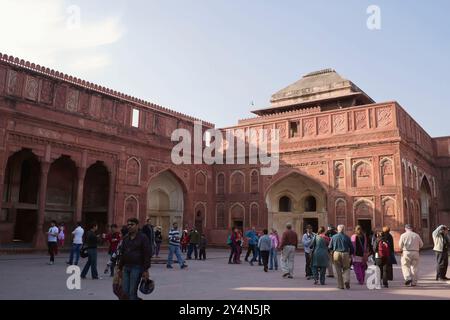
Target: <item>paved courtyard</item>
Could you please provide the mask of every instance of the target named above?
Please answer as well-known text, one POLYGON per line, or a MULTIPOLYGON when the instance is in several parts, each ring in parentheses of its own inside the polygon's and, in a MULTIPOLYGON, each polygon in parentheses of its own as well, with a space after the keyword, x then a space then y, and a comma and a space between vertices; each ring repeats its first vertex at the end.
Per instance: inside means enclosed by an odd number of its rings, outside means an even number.
MULTIPOLYGON (((358 285, 353 271, 351 273, 351 290, 340 290, 336 288, 336 280, 328 278, 326 286, 314 286, 312 280, 306 280, 304 276, 304 256, 299 251, 296 255, 294 279, 283 279, 280 271, 263 272, 262 267, 256 266, 252 267, 245 263, 238 265, 227 265, 228 250, 222 249, 209 249, 207 261, 188 260, 189 268, 181 271, 178 265, 174 265, 174 269, 169 270, 162 264, 154 264, 151 269, 151 277, 155 280, 156 288, 152 295, 142 297, 146 299, 187 299, 202 300, 231 299, 235 300, 256 299, 260 300, 279 299, 294 299, 298 300, 311 299, 418 299, 450 299, 450 282, 434 282, 434 256, 432 251, 423 252, 421 256, 421 274, 417 288, 404 287, 400 266, 394 266, 394 281, 390 282, 390 289, 369 290, 364 286, 358 285)), ((81 290, 68 290, 66 286, 66 267, 67 253, 57 256, 55 265, 47 265, 48 257, 41 254, 13 255, 0 255, 0 299, 41 299, 60 300, 101 299, 116 299, 111 288, 111 277, 101 275, 104 279, 96 280, 87 279, 82 281, 81 290)), ((107 260, 106 253, 102 252, 99 255, 99 273, 103 272, 107 260)), ((87 261, 82 259, 81 266, 87 261)), ((399 255, 396 260, 401 261, 399 255)))

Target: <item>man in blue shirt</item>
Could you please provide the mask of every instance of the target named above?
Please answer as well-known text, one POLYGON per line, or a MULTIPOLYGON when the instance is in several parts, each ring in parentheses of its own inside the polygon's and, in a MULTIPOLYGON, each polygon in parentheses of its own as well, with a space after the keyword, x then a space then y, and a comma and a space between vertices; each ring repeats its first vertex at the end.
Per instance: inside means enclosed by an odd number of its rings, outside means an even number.
POLYGON ((247 231, 244 236, 248 239, 248 249, 245 257, 245 261, 248 262, 248 258, 251 252, 253 256, 250 262, 251 265, 253 265, 253 262, 256 261, 256 249, 258 242, 258 237, 254 226, 252 229, 247 231))
POLYGON ((338 288, 343 289, 345 283, 345 288, 350 289, 350 257, 353 253, 353 247, 350 239, 345 233, 345 226, 340 224, 337 228, 338 233, 332 237, 328 248, 332 251, 333 263, 335 267, 336 273, 338 280, 338 288))
POLYGON ((311 265, 311 249, 310 247, 314 238, 314 234, 312 230, 312 226, 311 225, 307 225, 306 229, 306 233, 303 235, 302 240, 305 256, 306 261, 305 264, 305 277, 309 280, 313 278, 313 275, 311 265))

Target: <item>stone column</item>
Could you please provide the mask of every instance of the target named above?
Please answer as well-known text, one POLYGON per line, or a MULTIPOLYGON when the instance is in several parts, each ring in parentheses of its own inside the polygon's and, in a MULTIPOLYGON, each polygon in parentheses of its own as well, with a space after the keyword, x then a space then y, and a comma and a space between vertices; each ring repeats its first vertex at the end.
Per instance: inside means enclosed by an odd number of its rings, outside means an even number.
POLYGON ((38 249, 42 249, 46 247, 46 240, 43 228, 44 223, 45 219, 46 195, 47 191, 47 185, 48 175, 50 167, 50 162, 41 162, 40 182, 39 193, 39 198, 38 203, 39 203, 37 228, 35 236, 34 246, 38 249))
POLYGON ((108 210, 108 224, 110 225, 114 223, 115 222, 117 222, 115 216, 115 198, 116 192, 115 188, 116 184, 116 172, 114 166, 109 172, 109 189, 108 210))
POLYGON ((74 219, 75 225, 78 221, 82 221, 82 215, 83 201, 84 183, 86 172, 87 171, 85 167, 79 167, 77 168, 78 174, 77 193, 76 208, 74 219))

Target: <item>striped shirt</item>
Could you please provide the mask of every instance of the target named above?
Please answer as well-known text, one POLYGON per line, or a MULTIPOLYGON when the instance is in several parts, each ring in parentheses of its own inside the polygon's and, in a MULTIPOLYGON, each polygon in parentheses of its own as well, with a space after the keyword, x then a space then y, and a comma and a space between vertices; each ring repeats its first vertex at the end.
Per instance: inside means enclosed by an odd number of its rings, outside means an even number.
POLYGON ((171 229, 169 233, 169 245, 175 246, 179 246, 180 244, 180 231, 178 230, 171 229))

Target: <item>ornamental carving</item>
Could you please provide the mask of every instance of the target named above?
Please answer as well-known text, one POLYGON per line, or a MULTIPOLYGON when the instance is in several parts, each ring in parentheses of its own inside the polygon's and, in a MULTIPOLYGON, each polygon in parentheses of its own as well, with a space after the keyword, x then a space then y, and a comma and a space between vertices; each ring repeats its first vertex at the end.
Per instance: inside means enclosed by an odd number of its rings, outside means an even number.
POLYGON ((78 111, 78 107, 79 91, 71 89, 69 89, 68 92, 67 98, 66 109, 71 112, 76 112, 78 111))
POLYGON ((383 108, 379 108, 376 113, 377 115, 377 121, 378 127, 386 127, 391 125, 393 121, 392 116, 392 112, 391 108, 387 107, 383 108))
POLYGON ((327 117, 319 117, 318 120, 318 134, 328 134, 329 132, 329 118, 327 117))
POLYGON ((315 127, 314 120, 316 119, 304 119, 303 122, 303 136, 311 136, 315 134, 315 127))
POLYGON ((35 101, 37 100, 39 85, 39 83, 37 79, 33 77, 29 76, 27 76, 27 78, 25 90, 25 98, 30 100, 35 101))
POLYGON ((345 123, 345 114, 339 114, 331 116, 333 117, 333 132, 336 133, 344 133, 346 132, 345 123))
POLYGON ((356 130, 365 129, 368 127, 367 124, 367 112, 365 111, 356 111, 355 114, 355 128, 356 130))

